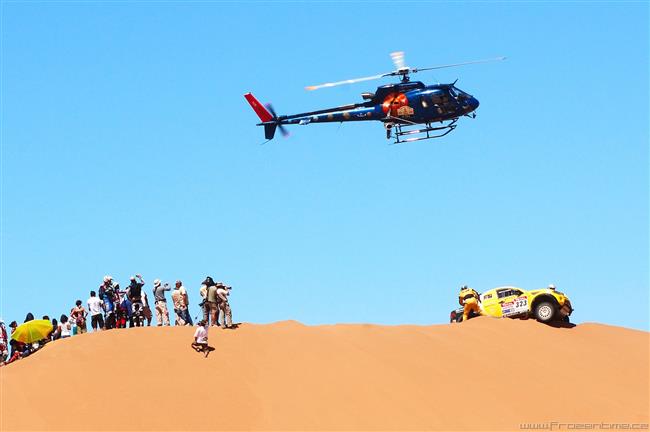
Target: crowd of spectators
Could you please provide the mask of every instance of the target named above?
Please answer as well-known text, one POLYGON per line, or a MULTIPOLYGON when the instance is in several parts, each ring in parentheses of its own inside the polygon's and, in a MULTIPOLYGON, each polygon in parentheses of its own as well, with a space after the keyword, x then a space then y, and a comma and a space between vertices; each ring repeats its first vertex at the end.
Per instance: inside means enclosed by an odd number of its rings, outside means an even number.
MULTIPOLYGON (((153 321, 152 305, 156 318, 156 326, 171 326, 171 320, 165 292, 171 291, 172 308, 174 316, 174 326, 193 326, 193 321, 190 315, 188 293, 180 280, 176 280, 174 288, 158 279, 154 280, 152 292, 153 304, 151 304, 144 287, 146 283, 140 274, 130 277, 130 283, 123 291, 120 286, 111 276, 105 276, 102 283, 97 290, 90 291, 90 296, 85 304, 80 300, 76 300, 68 315, 62 313, 58 320, 45 315, 41 319, 50 321, 52 326, 49 334, 39 341, 28 343, 21 342, 11 337, 18 326, 16 321, 10 322, 8 332, 4 323, 0 318, 0 367, 30 355, 50 342, 88 332, 88 323, 93 332, 131 327, 151 326, 153 321)), ((219 326, 226 328, 233 328, 231 307, 228 300, 231 288, 220 282, 215 282, 209 275, 202 283, 199 292, 202 300, 199 304, 203 313, 203 318, 200 322, 200 327, 219 326)), ((24 323, 34 320, 33 314, 29 312, 25 318, 24 323)))

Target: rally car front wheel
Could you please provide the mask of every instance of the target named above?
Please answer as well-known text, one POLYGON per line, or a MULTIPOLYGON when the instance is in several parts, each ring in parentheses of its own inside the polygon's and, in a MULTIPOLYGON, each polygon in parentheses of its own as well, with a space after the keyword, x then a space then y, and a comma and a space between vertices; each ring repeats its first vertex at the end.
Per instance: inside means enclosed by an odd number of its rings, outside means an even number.
POLYGON ((556 315, 556 309, 554 304, 548 301, 543 301, 538 303, 535 307, 534 311, 534 315, 537 320, 544 323, 547 323, 553 320, 556 315))

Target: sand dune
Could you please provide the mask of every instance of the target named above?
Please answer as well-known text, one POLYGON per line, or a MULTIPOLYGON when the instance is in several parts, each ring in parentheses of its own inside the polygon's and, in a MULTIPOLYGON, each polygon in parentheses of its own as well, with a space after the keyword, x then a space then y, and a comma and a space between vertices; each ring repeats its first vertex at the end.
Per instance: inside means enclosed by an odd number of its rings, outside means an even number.
POLYGON ((51 344, 35 355, 0 369, 1 405, 1 430, 502 430, 518 430, 523 422, 649 423, 649 333, 598 324, 583 324, 573 328, 552 328, 535 322, 478 318, 462 324, 427 326, 330 325, 309 327, 290 321, 266 325, 243 324, 237 331, 210 330, 210 344, 217 349, 206 358, 190 349, 192 328, 138 328, 77 336, 51 344))

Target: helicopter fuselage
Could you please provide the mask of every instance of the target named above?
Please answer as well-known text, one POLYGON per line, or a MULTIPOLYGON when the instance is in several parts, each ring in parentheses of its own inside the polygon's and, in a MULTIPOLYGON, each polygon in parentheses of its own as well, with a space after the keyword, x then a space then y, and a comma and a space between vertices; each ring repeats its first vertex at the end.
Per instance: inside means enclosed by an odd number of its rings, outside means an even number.
POLYGON ((396 142, 417 140, 418 138, 400 140, 399 136, 425 132, 426 136, 422 139, 444 136, 456 127, 455 123, 462 116, 474 116, 473 112, 479 107, 479 101, 451 84, 426 85, 418 81, 411 82, 407 81, 378 87, 375 93, 362 93, 364 102, 291 115, 283 115, 277 116, 271 107, 265 108, 250 93, 245 96, 262 121, 258 126, 264 126, 266 139, 272 139, 277 127, 283 130, 282 125, 360 121, 380 121, 384 123, 387 133, 387 138, 391 138, 391 128, 395 128, 396 142), (404 132, 401 127, 425 124, 425 129, 404 132), (431 131, 447 130, 441 135, 430 136, 431 131), (448 122, 443 126, 432 125, 438 123, 448 122))
POLYGON ((374 120, 385 122, 407 124, 418 124, 438 122, 454 119, 472 113, 479 105, 478 100, 456 88, 453 84, 442 84, 426 86, 420 81, 412 82, 391 84, 378 87, 374 94, 367 93, 363 95, 367 100, 366 102, 321 110, 285 116, 279 116, 277 120, 278 124, 302 124, 332 122, 359 121, 374 120))

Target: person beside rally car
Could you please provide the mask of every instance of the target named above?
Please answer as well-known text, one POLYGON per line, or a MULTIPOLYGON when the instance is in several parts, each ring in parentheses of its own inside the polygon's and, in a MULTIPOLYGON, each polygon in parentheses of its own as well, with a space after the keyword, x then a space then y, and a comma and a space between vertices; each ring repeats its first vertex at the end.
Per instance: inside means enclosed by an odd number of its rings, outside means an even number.
POLYGON ((461 287, 459 295, 459 303, 463 308, 463 321, 465 321, 472 317, 481 315, 480 307, 479 305, 480 297, 477 291, 465 285, 461 287))

